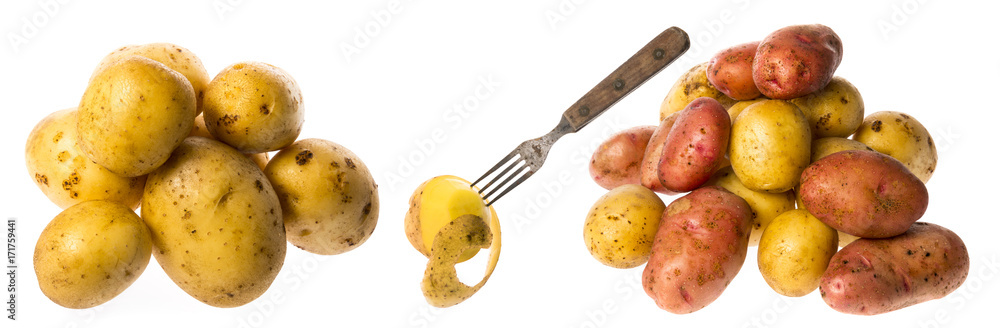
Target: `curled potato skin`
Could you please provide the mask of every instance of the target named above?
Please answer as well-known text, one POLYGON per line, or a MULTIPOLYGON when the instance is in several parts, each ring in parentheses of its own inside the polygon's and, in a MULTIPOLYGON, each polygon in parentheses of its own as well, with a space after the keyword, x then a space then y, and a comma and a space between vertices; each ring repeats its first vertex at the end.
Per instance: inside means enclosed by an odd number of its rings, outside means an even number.
POLYGON ((970 264, 968 250, 959 236, 950 230, 932 223, 916 222, 903 235, 884 239, 860 239, 851 243, 835 254, 821 279, 819 288, 823 299, 831 308, 843 313, 862 315, 873 315, 889 312, 927 301, 944 297, 962 285, 968 275, 970 264))
POLYGON ((710 186, 700 188, 672 202, 666 209, 654 241, 651 257, 643 272, 642 281, 644 289, 660 308, 676 314, 692 313, 703 308, 718 298, 742 267, 747 252, 751 218, 751 212, 747 203, 740 197, 719 187, 710 186))

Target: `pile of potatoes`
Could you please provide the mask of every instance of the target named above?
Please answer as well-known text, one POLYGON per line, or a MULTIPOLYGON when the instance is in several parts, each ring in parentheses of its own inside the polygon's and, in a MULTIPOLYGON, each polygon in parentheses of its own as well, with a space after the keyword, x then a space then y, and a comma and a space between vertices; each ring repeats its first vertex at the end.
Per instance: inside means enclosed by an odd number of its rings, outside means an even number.
POLYGON ((88 308, 107 302, 122 292, 140 276, 152 256, 181 289, 199 301, 218 307, 235 307, 249 303, 267 290, 283 265, 287 243, 316 254, 339 254, 356 248, 370 237, 377 222, 379 206, 377 187, 365 164, 350 149, 323 139, 298 139, 305 118, 301 91, 287 71, 262 62, 241 62, 226 67, 211 80, 200 59, 187 49, 168 43, 125 46, 107 55, 96 67, 77 107, 52 113, 37 124, 28 137, 25 153, 28 174, 51 201, 64 210, 41 233, 34 252, 34 268, 42 292, 55 303, 68 308, 88 308))
POLYGON ((595 202, 584 223, 584 241, 591 254, 603 264, 621 269, 644 265, 643 287, 660 308, 675 313, 693 313, 717 299, 740 270, 750 247, 757 247, 758 269, 769 286, 781 295, 799 297, 818 289, 825 302, 839 312, 868 315, 884 313, 947 295, 963 283, 970 267, 966 246, 954 232, 933 223, 918 222, 928 206, 927 183, 937 163, 936 147, 928 131, 913 116, 884 110, 866 115, 861 94, 849 81, 834 74, 844 54, 841 40, 833 30, 824 25, 799 25, 780 28, 758 42, 744 43, 724 50, 684 74, 671 89, 660 108, 660 124, 630 128, 613 135, 596 149, 589 166, 593 180, 610 191, 595 202), (687 192, 666 205, 657 193, 670 196, 687 192))

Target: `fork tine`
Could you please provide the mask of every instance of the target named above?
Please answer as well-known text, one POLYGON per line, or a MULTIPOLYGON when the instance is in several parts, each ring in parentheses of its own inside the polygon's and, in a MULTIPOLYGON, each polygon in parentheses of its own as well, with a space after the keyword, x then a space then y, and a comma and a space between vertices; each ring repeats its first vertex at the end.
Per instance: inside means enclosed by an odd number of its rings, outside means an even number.
POLYGON ((474 186, 506 163, 516 155, 518 154, 517 149, 516 149, 499 161, 490 169, 487 172, 472 183, 471 186, 474 186))
POLYGON ((535 170, 528 170, 526 174, 522 175, 519 179, 515 181, 493 199, 492 199, 487 203, 487 207, 492 205, 496 201, 523 182, 535 172, 535 170))
POLYGON ((509 188, 504 188, 511 180, 519 175, 526 170, 531 170, 527 165, 524 165, 519 168, 515 172, 511 174, 498 185, 483 196, 484 199, 489 199, 490 196, 502 188, 509 190, 509 188))
POLYGON ((516 157, 518 158, 509 160, 509 165, 503 170, 499 173, 485 185, 481 188, 480 192, 485 192, 489 187, 498 181, 503 177, 506 176, 509 171, 517 167, 519 164, 526 163, 520 155, 519 153, 516 157))

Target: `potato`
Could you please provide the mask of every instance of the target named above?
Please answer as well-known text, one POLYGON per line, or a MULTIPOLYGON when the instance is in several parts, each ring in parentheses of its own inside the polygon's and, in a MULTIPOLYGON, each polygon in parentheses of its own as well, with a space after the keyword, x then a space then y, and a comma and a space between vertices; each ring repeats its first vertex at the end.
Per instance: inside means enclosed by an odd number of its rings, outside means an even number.
MULTIPOLYGON (((487 207, 476 189, 472 189, 470 181, 454 176, 447 175, 435 177, 424 182, 415 190, 410 199, 410 206, 404 221, 404 229, 411 244, 416 250, 428 257, 431 256, 431 247, 439 231, 450 222, 461 216, 466 214, 489 220, 498 220, 495 215, 491 215, 492 207, 487 207)), ((478 248, 471 248, 459 258, 459 262, 463 262, 478 254, 478 248)))
POLYGON ((746 187, 753 190, 771 192, 786 192, 798 184, 801 173, 809 163, 810 158, 811 134, 807 120, 796 105, 780 100, 765 100, 749 106, 739 115, 733 125, 729 150, 729 158, 735 173, 746 187))
POLYGON ((895 236, 903 233, 924 214, 928 203, 928 193, 924 184, 898 161, 887 155, 869 151, 849 150, 833 154, 811 164, 802 173, 800 192, 804 206, 811 213, 825 223, 840 231, 863 238, 885 238, 895 236))
POLYGON ((640 169, 645 151, 651 137, 657 126, 648 125, 634 127, 614 134, 600 145, 591 157, 589 168, 592 179, 603 188, 610 190, 622 185, 640 183, 640 169))
POLYGON ((37 124, 28 136, 25 151, 25 160, 29 175, 51 202, 64 209, 81 202, 89 200, 107 200, 122 204, 133 209, 137 208, 141 197, 146 176, 128 178, 117 175, 87 158, 78 145, 77 121, 78 111, 75 107, 52 113, 37 124))
POLYGON ((183 75, 191 84, 197 100, 197 113, 202 113, 202 99, 210 78, 200 59, 187 49, 171 43, 151 43, 139 45, 130 45, 119 48, 104 57, 95 70, 92 77, 102 70, 116 61, 132 56, 140 56, 154 60, 183 75))
POLYGON ((925 183, 930 179, 936 167, 937 159, 937 152, 935 144, 930 134, 922 124, 910 115, 893 111, 883 111, 870 114, 855 133, 853 139, 862 143, 881 153, 889 155, 903 163, 912 173, 925 183))
POLYGON ((666 139, 676 121, 679 114, 675 113, 662 120, 651 136, 644 153, 642 162, 639 173, 641 185, 655 192, 670 195, 677 194, 665 188, 660 181, 659 174, 659 163, 661 159, 666 139))
POLYGON ((709 61, 706 70, 708 80, 716 89, 735 100, 749 100, 762 96, 754 83, 752 72, 752 66, 759 42, 758 40, 737 45, 723 50, 713 56, 709 61))
POLYGON ((837 76, 832 78, 826 86, 815 92, 789 101, 798 106, 809 121, 814 138, 835 137, 848 137, 860 126, 864 118, 864 103, 859 91, 852 84, 842 77, 837 76))
POLYGON ((493 218, 487 227, 483 218, 468 214, 463 215, 445 224, 433 239, 433 243, 430 249, 430 255, 421 285, 422 292, 430 305, 441 308, 456 305, 471 297, 482 288, 491 276, 498 262, 501 246, 501 232, 495 211, 490 206, 490 211, 493 218), (476 285, 470 286, 460 280, 455 267, 461 257, 472 249, 490 248, 490 252, 484 276, 476 285))
POLYGON ((241 153, 219 141, 198 137, 186 138, 166 163, 148 176, 141 207, 141 215, 151 230, 154 255, 166 274, 183 290, 201 302, 217 307, 233 307, 246 304, 263 294, 274 280, 282 266, 286 251, 286 240, 282 220, 282 208, 270 182, 253 162, 241 153))
POLYGON ((661 121, 672 114, 681 111, 692 101, 700 97, 709 97, 717 100, 724 108, 728 108, 733 105, 736 101, 715 88, 708 80, 706 71, 708 66, 708 62, 706 62, 695 66, 680 77, 668 92, 660 107, 660 119, 661 121))
POLYGON ((281 204, 286 236, 290 243, 302 249, 316 254, 331 255, 343 253, 358 247, 370 237, 377 223, 379 211, 379 200, 377 187, 369 170, 357 155, 340 145, 323 139, 304 139, 296 142, 277 153, 264 170, 264 174, 271 183, 281 204))
POLYGON ((727 112, 715 99, 702 97, 694 100, 679 114, 665 141, 658 166, 658 175, 660 182, 666 189, 677 192, 686 192, 696 189, 710 179, 712 175, 724 160, 730 137, 731 122, 727 112))
POLYGON ((751 210, 743 199, 719 187, 710 186, 700 188, 675 200, 666 208, 654 241, 650 259, 643 272, 642 281, 644 289, 660 308, 676 314, 690 313, 703 308, 718 298, 739 271, 745 260, 751 220, 751 210))
POLYGON ((269 64, 257 62, 242 62, 226 67, 210 82, 205 92, 204 103, 204 118, 210 133, 217 139, 245 153, 257 153, 278 150, 292 144, 300 133, 304 119, 304 108, 302 104, 302 94, 295 80, 285 71, 278 67, 269 64))
POLYGON ((737 102, 730 107, 727 111, 729 114, 731 121, 734 122, 739 114, 747 107, 756 103, 763 101, 768 100, 767 98, 760 97, 762 98, 757 98, 749 100, 745 100, 737 102))
MULTIPOLYGON (((859 237, 837 230, 838 238, 838 247, 841 248, 858 239, 859 237)), ((801 193, 797 190, 800 188, 792 189, 795 193, 796 199, 796 208, 805 210, 805 206, 803 203, 801 197, 801 193)), ((836 138, 835 136, 830 138, 836 138)))
POLYGON ((151 235, 145 224, 130 208, 114 202, 101 200, 93 200, 79 203, 66 209, 54 218, 41 233, 35 246, 33 263, 40 289, 50 300, 63 307, 78 309, 89 308, 105 303, 120 294, 140 276, 149 262, 151 250, 151 235))
POLYGON ((765 230, 761 238, 757 255, 759 269, 768 285, 782 296, 797 297, 806 295, 818 288, 820 280, 831 258, 838 251, 838 236, 837 231, 823 223, 803 209, 785 212, 774 219, 765 230))
POLYGON ((956 290, 966 279, 970 266, 970 259, 966 246, 959 236, 950 230, 932 223, 916 222, 903 235, 884 239, 860 239, 841 249, 833 258, 821 279, 820 290, 823 300, 833 309, 847 314, 873 315, 893 311, 930 300, 941 298, 956 290))
POLYGON ((650 257, 652 244, 665 208, 663 201, 652 191, 640 185, 628 184, 613 189, 598 199, 587 214, 583 233, 584 241, 590 254, 602 264, 616 268, 632 268, 646 263, 650 257))
POLYGON ((864 150, 873 151, 871 148, 862 143, 849 139, 841 137, 826 137, 824 138, 814 139, 811 144, 811 162, 815 162, 822 158, 835 153, 846 150, 864 150))
POLYGON ((731 166, 718 170, 705 185, 709 185, 721 187, 744 199, 748 204, 751 210, 751 230, 748 245, 752 247, 757 246, 763 232, 773 219, 783 213, 795 209, 795 195, 792 190, 779 193, 772 193, 752 190, 743 185, 733 171, 731 166))
POLYGON ((831 79, 843 56, 843 47, 841 39, 833 30, 826 26, 818 24, 789 26, 777 30, 765 37, 759 44, 752 67, 754 83, 764 96, 774 99, 791 99, 804 96, 822 89, 831 79))
POLYGON ((145 175, 164 163, 172 152, 191 131, 196 113, 196 97, 191 85, 184 76, 155 61, 144 57, 133 56, 116 61, 94 75, 87 87, 79 106, 78 120, 79 146, 87 157, 116 174, 128 177, 145 175))
MULTIPOLYGON (((197 136, 217 140, 208 131, 204 119, 204 115, 198 115, 195 119, 192 130, 188 136, 197 136)), ((254 162, 263 171, 269 160, 268 153, 264 152, 258 153, 246 153, 244 154, 254 162)))

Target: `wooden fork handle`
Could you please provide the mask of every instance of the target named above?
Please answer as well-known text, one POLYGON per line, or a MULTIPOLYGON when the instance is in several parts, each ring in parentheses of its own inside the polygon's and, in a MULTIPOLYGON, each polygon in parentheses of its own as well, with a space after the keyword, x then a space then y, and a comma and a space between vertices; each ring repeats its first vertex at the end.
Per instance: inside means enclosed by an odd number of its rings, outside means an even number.
POLYGON ((672 27, 665 30, 653 39, 575 103, 562 115, 568 121, 574 132, 578 131, 620 100, 687 51, 690 46, 688 34, 678 27, 672 27))

